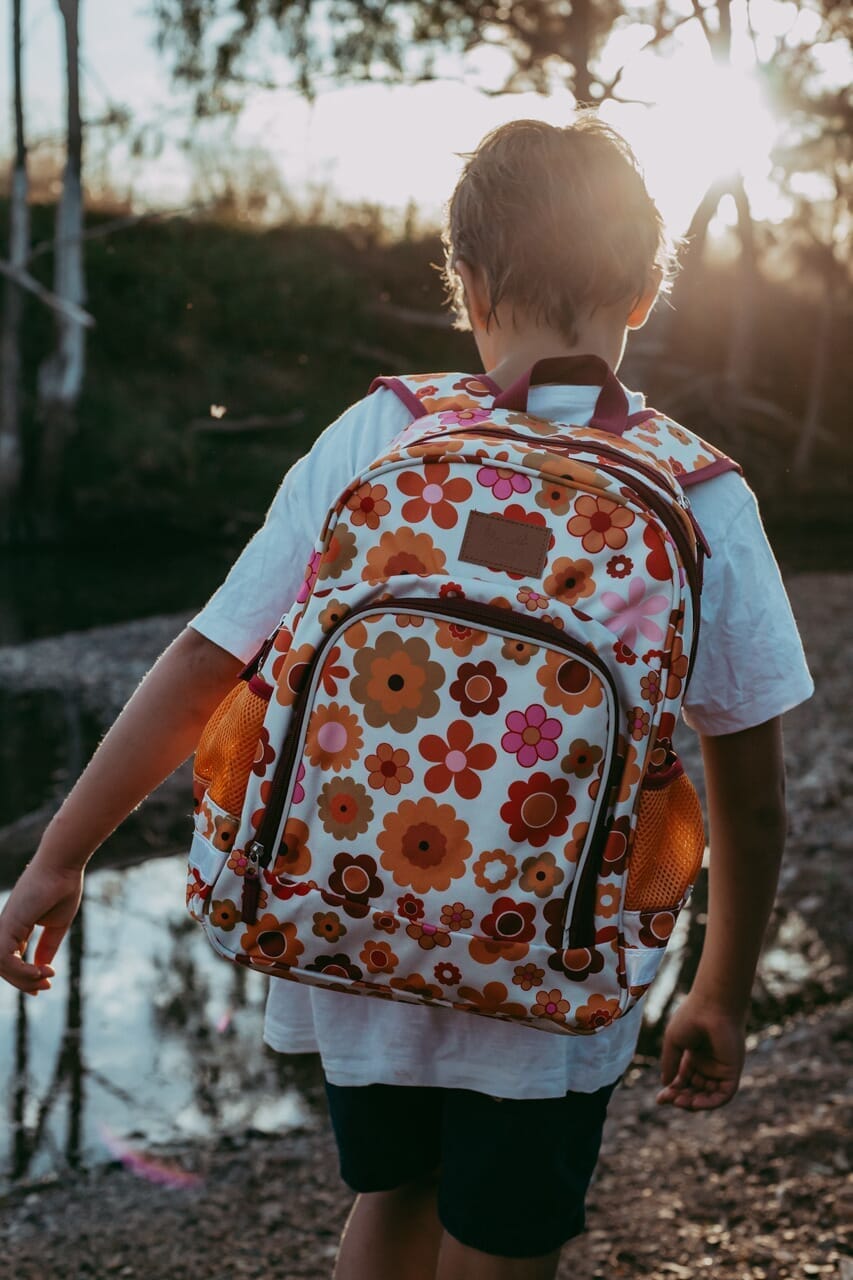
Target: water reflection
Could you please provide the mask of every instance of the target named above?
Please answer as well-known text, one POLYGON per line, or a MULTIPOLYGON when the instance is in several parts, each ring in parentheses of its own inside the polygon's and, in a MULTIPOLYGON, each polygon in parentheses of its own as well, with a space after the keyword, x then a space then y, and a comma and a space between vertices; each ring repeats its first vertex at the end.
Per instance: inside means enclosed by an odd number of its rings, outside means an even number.
POLYGON ((266 979, 221 962, 182 909, 184 858, 157 859, 125 870, 93 870, 87 877, 84 904, 58 958, 54 988, 33 1000, 4 985, 0 991, 0 1095, 8 1100, 9 1128, 0 1131, 0 1178, 31 1178, 111 1158, 105 1135, 139 1145, 250 1129, 277 1132, 309 1120, 319 1075, 315 1060, 285 1058, 262 1047, 261 1034, 266 979))

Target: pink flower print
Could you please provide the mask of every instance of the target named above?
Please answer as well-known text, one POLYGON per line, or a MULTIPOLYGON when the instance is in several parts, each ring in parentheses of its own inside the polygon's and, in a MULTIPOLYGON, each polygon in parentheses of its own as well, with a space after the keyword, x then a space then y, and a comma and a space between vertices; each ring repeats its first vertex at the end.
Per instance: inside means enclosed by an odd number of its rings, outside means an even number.
POLYGON ((296 778, 292 799, 293 804, 299 804, 305 799, 305 792, 302 783, 306 773, 304 761, 300 762, 296 778))
POLYGON ((313 587, 317 577, 321 558, 321 553, 315 550, 311 556, 305 570, 304 580, 297 596, 297 603, 303 603, 308 597, 313 587))
POLYGON ((476 478, 479 484, 492 490, 495 500, 504 501, 516 493, 527 493, 531 488, 531 481, 529 477, 518 473, 510 469, 487 466, 479 469, 476 478))
POLYGON ((524 605, 526 610, 530 612, 535 612, 540 609, 545 610, 551 602, 551 597, 539 593, 532 589, 526 587, 519 589, 517 596, 518 601, 524 605))
POLYGON ((468 426, 475 425, 487 420, 490 416, 489 410, 473 407, 452 411, 447 411, 439 414, 439 421, 444 425, 453 425, 468 426))
POLYGON ((663 595, 646 596, 647 584, 638 577, 630 582, 627 601, 614 592, 603 592, 601 598, 606 608, 612 611, 612 616, 606 620, 605 626, 619 636, 623 644, 632 650, 636 648, 638 632, 653 642, 660 642, 664 637, 664 631, 651 617, 668 609, 668 599, 663 595))
POLYGON ((526 768, 532 767, 539 760, 552 760, 557 754, 556 740, 562 732, 562 725, 557 719, 548 717, 545 708, 538 704, 533 704, 524 711, 511 711, 506 717, 507 733, 502 737, 501 746, 507 752, 516 755, 519 765, 526 768))

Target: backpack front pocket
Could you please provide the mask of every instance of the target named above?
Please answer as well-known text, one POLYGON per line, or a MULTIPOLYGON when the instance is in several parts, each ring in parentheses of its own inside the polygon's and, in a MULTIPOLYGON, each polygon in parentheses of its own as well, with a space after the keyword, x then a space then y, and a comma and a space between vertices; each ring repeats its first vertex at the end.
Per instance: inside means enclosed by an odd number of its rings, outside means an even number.
MULTIPOLYGON (((330 958, 321 930, 347 932, 346 920, 378 920, 374 930, 395 932, 402 922, 410 946, 426 962, 434 985, 435 958, 453 942, 454 955, 465 948, 468 967, 496 978, 498 960, 514 965, 536 948, 539 963, 561 954, 579 880, 604 821, 617 735, 616 695, 609 672, 591 648, 550 622, 524 617, 507 608, 452 596, 446 600, 412 599, 354 609, 314 654, 250 857, 257 858, 257 883, 268 891, 271 908, 303 885, 316 894, 315 925, 305 940, 305 968, 330 958)), ((447 962, 441 973, 462 975, 462 965, 447 962)), ((251 923, 251 893, 242 918, 251 923)), ((408 975, 412 964, 395 951, 408 975)))
POLYGON ((625 911, 645 913, 678 908, 697 877, 702 864, 705 845, 704 825, 700 801, 693 784, 682 771, 661 785, 648 780, 641 791, 637 825, 631 848, 625 895, 625 911))
POLYGON ((249 679, 242 680, 229 692, 216 709, 203 730, 194 759, 194 789, 197 809, 203 797, 238 821, 250 773, 258 758, 263 724, 273 687, 256 674, 249 679))

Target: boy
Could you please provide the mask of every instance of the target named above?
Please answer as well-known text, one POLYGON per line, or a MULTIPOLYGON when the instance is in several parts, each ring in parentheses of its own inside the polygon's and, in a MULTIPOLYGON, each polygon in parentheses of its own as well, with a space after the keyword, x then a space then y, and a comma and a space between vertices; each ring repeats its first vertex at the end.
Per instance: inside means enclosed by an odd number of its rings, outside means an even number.
MULTIPOLYGON (((511 1024, 455 1016, 451 1010, 365 1000, 277 981, 271 984, 265 1036, 281 1052, 321 1052, 343 1177, 358 1195, 342 1241, 336 1280, 544 1280, 555 1275, 562 1245, 583 1228, 584 1195, 596 1161, 607 1102, 634 1051, 643 1002, 604 1032, 592 1037, 539 1036, 511 1024)), ((775 889, 785 830, 780 716, 813 690, 793 619, 750 492, 738 476, 728 472, 692 490, 693 509, 713 549, 702 599, 703 623, 685 715, 701 736, 709 799, 712 851, 707 938, 695 984, 665 1032, 660 1102, 696 1111, 721 1106, 734 1096, 740 1075, 750 988, 775 889)), ((603 124, 587 118, 564 130, 525 120, 497 130, 470 157, 449 206, 446 274, 461 322, 469 324, 490 381, 505 388, 543 357, 591 353, 618 368, 629 329, 640 328, 652 308, 667 267, 662 222, 625 143, 603 124)), ((218 592, 144 679, 50 827, 0 917, 0 975, 31 994, 49 988, 54 955, 79 903, 83 870, 93 851, 130 810, 193 750, 206 719, 294 598, 316 534, 337 494, 381 452, 412 416, 390 390, 381 389, 348 410, 287 475, 266 520, 218 592), (35 925, 45 926, 30 964, 22 956, 35 925)), ((528 403, 531 414, 582 425, 592 416, 597 387, 534 386, 528 403)), ((628 393, 631 412, 643 407, 642 397, 628 393)))

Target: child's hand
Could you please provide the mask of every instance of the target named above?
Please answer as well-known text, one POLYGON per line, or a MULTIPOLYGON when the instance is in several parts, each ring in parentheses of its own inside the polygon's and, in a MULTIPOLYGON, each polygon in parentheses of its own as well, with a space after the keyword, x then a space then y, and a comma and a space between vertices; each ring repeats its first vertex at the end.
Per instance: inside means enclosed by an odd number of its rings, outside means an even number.
POLYGON ((37 854, 20 877, 0 916, 0 977, 26 993, 34 995, 50 987, 50 978, 55 974, 50 964, 78 910, 82 894, 83 871, 79 869, 61 869, 39 861, 37 854), (31 935, 37 925, 43 926, 31 964, 23 958, 31 935))
POLYGON ((664 1038, 661 1062, 662 1089, 657 1096, 657 1104, 671 1104, 687 1110, 709 1110, 725 1105, 733 1098, 737 1090, 745 1056, 745 1020, 716 1005, 706 1003, 693 995, 688 995, 668 1024, 664 1038))

